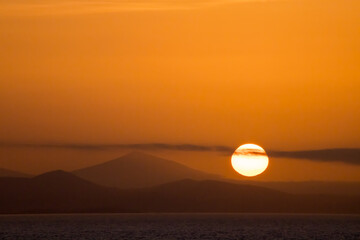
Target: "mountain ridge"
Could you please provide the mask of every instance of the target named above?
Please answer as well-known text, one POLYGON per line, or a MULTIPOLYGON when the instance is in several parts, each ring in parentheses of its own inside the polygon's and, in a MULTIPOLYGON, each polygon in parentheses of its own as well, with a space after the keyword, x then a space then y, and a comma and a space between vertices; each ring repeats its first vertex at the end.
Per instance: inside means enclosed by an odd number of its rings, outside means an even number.
POLYGON ((90 181, 95 182, 101 185, 109 187, 115 187, 125 189, 149 187, 186 178, 195 179, 220 179, 219 176, 193 169, 184 165, 173 161, 136 151, 127 154, 115 159, 103 163, 73 171, 71 172, 76 175, 90 181))
POLYGON ((0 199, 0 213, 4 214, 17 213, 105 213, 168 212, 246 212, 289 213, 360 213, 360 196, 303 195, 290 194, 262 187, 223 182, 214 180, 200 180, 186 179, 164 184, 158 186, 138 189, 129 189, 123 190, 104 187, 85 180, 70 173, 62 171, 54 171, 32 178, 0 178, 0 191, 3 195, 0 199))
POLYGON ((265 182, 249 180, 239 180, 227 178, 193 169, 179 163, 147 154, 139 151, 135 151, 112 160, 99 164, 73 171, 74 174, 85 179, 107 187, 115 187, 123 189, 142 188, 155 186, 187 178, 192 179, 205 180, 209 179, 222 181, 239 184, 243 184, 255 186, 259 186, 285 192, 296 194, 337 194, 352 195, 356 194, 360 195, 360 182, 323 182, 319 181, 305 182, 265 182), (179 171, 173 170, 181 168, 179 171))
POLYGON ((0 168, 0 177, 30 177, 33 175, 28 174, 13 170, 2 168, 0 168))

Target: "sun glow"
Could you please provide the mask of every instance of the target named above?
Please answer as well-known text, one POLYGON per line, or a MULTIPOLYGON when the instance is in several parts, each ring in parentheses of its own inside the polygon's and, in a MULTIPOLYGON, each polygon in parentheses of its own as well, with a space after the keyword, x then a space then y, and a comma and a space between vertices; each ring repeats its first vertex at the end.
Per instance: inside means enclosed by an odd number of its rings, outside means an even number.
POLYGON ((244 144, 237 148, 233 154, 231 158, 232 167, 240 174, 248 177, 252 177, 260 174, 265 171, 268 165, 269 160, 264 149, 257 145, 253 144, 244 144))

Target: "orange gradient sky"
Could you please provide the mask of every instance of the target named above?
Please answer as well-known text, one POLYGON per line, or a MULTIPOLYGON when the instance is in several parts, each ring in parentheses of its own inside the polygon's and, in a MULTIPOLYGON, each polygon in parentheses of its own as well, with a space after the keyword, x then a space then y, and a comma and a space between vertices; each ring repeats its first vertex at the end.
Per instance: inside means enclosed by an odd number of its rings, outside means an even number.
MULTIPOLYGON (((235 146, 249 142, 257 143, 265 149, 296 150, 330 148, 360 148, 360 2, 355 0, 213 1, 139 1, 135 3, 100 1, 17 1, 4 0, 0 5, 0 142, 25 143, 145 143, 149 142, 186 143, 235 146)), ((70 155, 66 150, 17 149, 0 147, 0 166, 36 173, 55 167, 69 169, 109 159, 120 153, 90 153, 78 152, 70 155)), ((268 174, 261 177, 265 180, 360 180, 360 166, 341 163, 321 163, 304 160, 284 159, 270 160, 268 174)), ((183 162, 193 167, 233 177, 225 157, 212 153, 160 152, 159 155, 183 162)))

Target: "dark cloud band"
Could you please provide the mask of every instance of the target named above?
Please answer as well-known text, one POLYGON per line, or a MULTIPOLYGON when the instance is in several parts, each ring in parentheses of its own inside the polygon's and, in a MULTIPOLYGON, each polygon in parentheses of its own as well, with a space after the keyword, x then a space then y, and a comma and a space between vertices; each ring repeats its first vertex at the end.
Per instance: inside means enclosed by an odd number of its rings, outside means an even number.
MULTIPOLYGON (((233 147, 220 145, 215 145, 211 146, 191 144, 178 144, 156 143, 128 144, 46 144, 24 143, 0 143, 0 147, 44 148, 72 149, 77 150, 149 150, 158 151, 162 150, 185 151, 210 152, 216 152, 230 156, 236 148, 236 146, 233 147)), ((356 165, 360 165, 360 148, 347 149, 341 148, 336 148, 332 149, 313 150, 295 151, 281 151, 271 150, 265 151, 270 158, 283 158, 304 159, 321 162, 341 162, 356 165)))
POLYGON ((326 162, 341 162, 351 164, 360 165, 360 149, 352 149, 337 148, 333 149, 310 150, 300 151, 268 151, 268 155, 271 157, 283 158, 287 158, 306 159, 315 161, 326 162))
POLYGON ((163 150, 186 151, 219 152, 231 154, 234 150, 234 148, 226 146, 217 145, 211 146, 200 145, 190 144, 177 144, 155 143, 127 144, 67 144, 55 143, 49 144, 23 143, 0 143, 0 147, 11 147, 34 148, 57 148, 61 149, 94 150, 113 150, 120 149, 137 150, 163 150))

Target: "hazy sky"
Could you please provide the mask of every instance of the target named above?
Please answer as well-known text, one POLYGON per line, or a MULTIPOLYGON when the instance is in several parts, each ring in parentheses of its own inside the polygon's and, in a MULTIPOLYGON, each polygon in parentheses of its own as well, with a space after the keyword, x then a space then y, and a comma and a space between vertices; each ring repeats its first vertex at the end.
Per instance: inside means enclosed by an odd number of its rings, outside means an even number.
MULTIPOLYGON (((360 2, 356 0, 226 1, 137 1, 133 3, 104 1, 42 1, 5 0, 0 3, 0 141, 4 143, 83 143, 87 144, 148 143, 159 142, 175 144, 182 143, 209 145, 237 146, 247 142, 254 142, 269 150, 297 150, 331 148, 360 148, 360 2)), ((36 172, 47 169, 51 166, 73 168, 86 163, 84 156, 61 153, 46 154, 40 149, 17 151, 0 147, 1 166, 36 172), (44 156, 38 164, 28 164, 40 155, 44 156), (59 156, 67 156, 67 166, 63 162, 59 156)), ((276 179, 287 179, 297 175, 296 169, 322 168, 327 179, 360 180, 360 167, 341 163, 314 163, 307 161, 281 159, 276 179), (331 174, 325 169, 340 169, 340 173, 331 174), (292 169, 293 174, 287 173, 286 169, 292 169)), ((169 153, 174 159, 198 168, 215 171, 225 160, 218 154, 197 156, 183 153, 169 153)), ((110 155, 86 154, 88 162, 105 161, 110 155)), ((317 171, 313 171, 305 179, 317 179, 317 171)))

